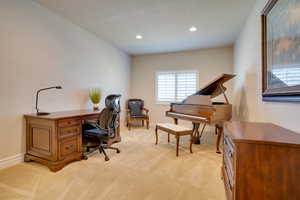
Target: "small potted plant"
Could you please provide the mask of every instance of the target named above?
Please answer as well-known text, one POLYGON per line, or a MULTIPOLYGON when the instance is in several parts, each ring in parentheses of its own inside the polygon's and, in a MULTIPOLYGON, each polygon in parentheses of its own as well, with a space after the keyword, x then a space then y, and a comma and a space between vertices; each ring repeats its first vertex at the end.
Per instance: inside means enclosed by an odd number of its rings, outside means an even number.
POLYGON ((92 103, 94 104, 93 109, 95 110, 99 110, 99 105, 101 98, 101 90, 98 88, 94 88, 90 89, 90 91, 89 96, 92 103))

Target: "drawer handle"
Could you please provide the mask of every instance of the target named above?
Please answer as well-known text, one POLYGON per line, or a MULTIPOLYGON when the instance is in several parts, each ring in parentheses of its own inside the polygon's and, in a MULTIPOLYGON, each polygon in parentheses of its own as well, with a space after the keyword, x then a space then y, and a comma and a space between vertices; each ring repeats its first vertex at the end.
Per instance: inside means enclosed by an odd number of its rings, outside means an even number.
POLYGON ((67 150, 68 150, 74 147, 72 146, 74 145, 71 145, 64 148, 67 150))

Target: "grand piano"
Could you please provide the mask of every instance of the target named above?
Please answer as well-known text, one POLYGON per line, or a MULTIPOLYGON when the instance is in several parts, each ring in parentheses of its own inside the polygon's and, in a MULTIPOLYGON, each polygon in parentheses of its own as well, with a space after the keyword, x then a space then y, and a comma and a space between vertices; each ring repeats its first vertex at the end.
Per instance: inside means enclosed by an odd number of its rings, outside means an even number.
POLYGON ((206 125, 214 125, 217 136, 216 148, 216 152, 220 154, 219 144, 220 146, 220 140, 223 133, 223 122, 231 120, 232 114, 232 106, 229 102, 227 97, 225 93, 226 89, 223 84, 236 76, 232 74, 222 74, 203 88, 194 94, 184 99, 182 103, 171 103, 170 110, 166 112, 166 116, 170 117, 174 119, 175 124, 178 124, 178 119, 190 121, 193 123, 193 142, 196 144, 200 144, 200 140, 206 125), (212 102, 212 99, 222 94, 224 97, 226 102, 212 102), (199 133, 199 129, 201 124, 203 124, 201 134, 199 133))

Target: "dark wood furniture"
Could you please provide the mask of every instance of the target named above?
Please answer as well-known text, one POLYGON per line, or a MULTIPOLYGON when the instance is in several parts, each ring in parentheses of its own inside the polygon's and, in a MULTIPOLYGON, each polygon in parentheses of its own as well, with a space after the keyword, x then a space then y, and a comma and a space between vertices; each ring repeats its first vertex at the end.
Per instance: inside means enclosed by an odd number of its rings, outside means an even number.
POLYGON ((127 102, 127 124, 128 130, 131 130, 132 122, 135 121, 140 121, 142 122, 142 126, 144 126, 144 122, 146 121, 147 127, 148 130, 149 128, 149 110, 144 107, 144 101, 141 99, 129 99, 127 102))
POLYGON ((190 135, 191 136, 190 143, 190 153, 194 153, 192 152, 193 134, 193 130, 188 129, 188 128, 177 125, 166 123, 158 123, 156 126, 155 132, 156 134, 156 146, 158 143, 158 130, 161 130, 168 133, 168 142, 170 142, 170 134, 175 135, 176 139, 176 156, 180 155, 179 154, 179 144, 180 136, 190 135))
MULTIPOLYGON (((25 115, 26 123, 26 152, 24 160, 27 161, 35 161, 45 165, 52 171, 57 171, 63 168, 67 163, 82 159, 82 124, 83 120, 97 120, 100 112, 99 111, 85 110, 76 110, 72 111, 68 111, 51 113, 50 115, 40 116, 33 114, 25 115)), ((120 131, 118 128, 117 133, 118 136, 115 142, 121 141, 120 135, 120 131)))
POLYGON ((270 123, 231 122, 226 122, 224 126, 224 135, 222 175, 228 200, 252 200, 256 199, 263 200, 296 200, 300 199, 300 192, 299 188, 300 180, 300 136, 299 134, 270 123))
POLYGON ((215 125, 216 129, 216 134, 218 134, 216 145, 216 152, 220 154, 219 146, 222 134, 223 134, 223 122, 231 120, 232 114, 232 106, 229 102, 225 94, 226 88, 222 85, 236 75, 228 74, 222 74, 210 83, 193 95, 188 97, 181 103, 172 103, 170 110, 166 112, 166 116, 174 118, 175 124, 177 124, 179 119, 191 121, 193 124, 193 140, 195 144, 200 144, 200 140, 203 132, 207 124, 215 125), (226 102, 211 102, 211 99, 220 95, 220 93, 224 95, 226 102), (201 123, 203 123, 203 127, 201 133, 199 133, 199 128, 201 123))

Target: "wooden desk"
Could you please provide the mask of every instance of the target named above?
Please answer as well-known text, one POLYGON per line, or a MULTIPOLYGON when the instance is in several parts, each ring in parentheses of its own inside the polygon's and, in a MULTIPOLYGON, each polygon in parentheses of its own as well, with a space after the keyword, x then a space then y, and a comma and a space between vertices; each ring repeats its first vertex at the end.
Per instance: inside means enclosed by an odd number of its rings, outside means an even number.
MULTIPOLYGON (((82 159, 82 120, 94 120, 98 119, 100 111, 86 110, 74 110, 72 111, 55 112, 45 116, 38 116, 35 114, 31 114, 25 115, 26 123, 26 153, 24 158, 25 162, 35 161, 45 165, 52 171, 57 171, 63 168, 67 163, 82 159)), ((117 132, 116 142, 121 141, 119 128, 118 127, 117 132)))

